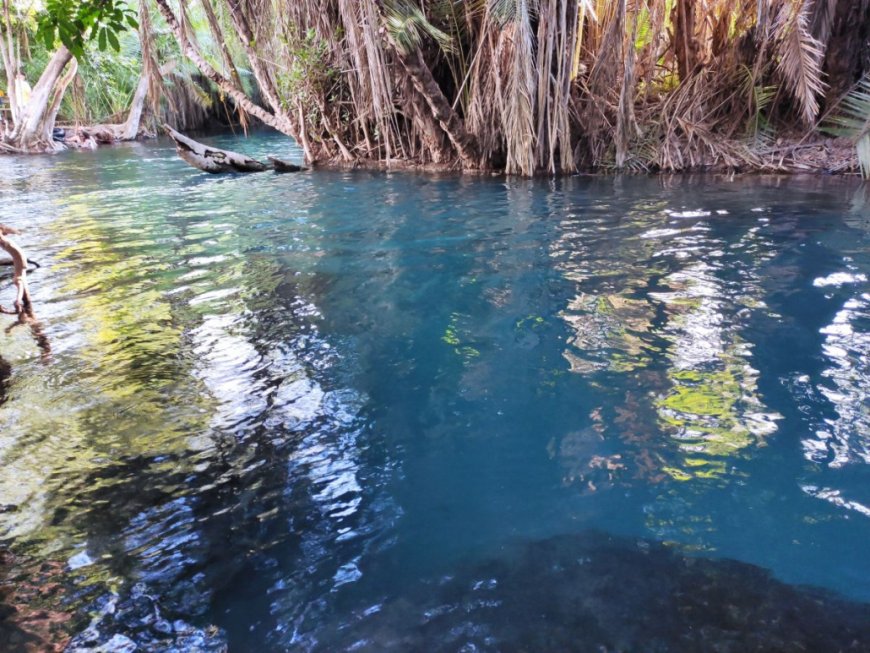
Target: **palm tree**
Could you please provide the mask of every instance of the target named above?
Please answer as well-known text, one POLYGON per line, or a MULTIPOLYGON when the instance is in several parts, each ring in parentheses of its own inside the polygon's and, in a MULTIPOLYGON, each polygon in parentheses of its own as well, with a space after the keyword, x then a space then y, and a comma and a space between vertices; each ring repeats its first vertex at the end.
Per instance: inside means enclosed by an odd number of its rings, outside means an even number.
POLYGON ((867 72, 870 0, 382 0, 154 0, 181 52, 232 104, 243 122, 250 116, 292 137, 304 148, 307 160, 435 163, 460 168, 504 169, 510 174, 568 173, 582 167, 681 170, 711 166, 776 168, 784 159, 773 135, 800 137, 816 129, 821 117, 867 72), (255 86, 245 85, 247 70, 255 86))

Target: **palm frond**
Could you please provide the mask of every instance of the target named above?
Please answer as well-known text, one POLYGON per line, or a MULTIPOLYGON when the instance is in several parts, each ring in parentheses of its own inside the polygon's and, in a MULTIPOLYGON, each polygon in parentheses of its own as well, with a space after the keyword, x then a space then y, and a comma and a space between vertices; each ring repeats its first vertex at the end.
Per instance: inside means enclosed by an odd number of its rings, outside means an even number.
POLYGON ((515 5, 514 21, 504 28, 504 32, 510 31, 513 49, 508 81, 506 87, 508 95, 505 113, 505 133, 507 144, 507 162, 506 171, 510 174, 532 175, 535 170, 535 156, 534 99, 536 92, 536 77, 533 63, 535 59, 534 39, 531 25, 532 13, 531 0, 512 0, 515 5))
POLYGON ((825 52, 822 44, 811 35, 807 27, 808 20, 805 8, 785 3, 781 9, 773 28, 778 59, 777 67, 784 80, 786 87, 800 106, 802 119, 808 124, 812 124, 819 112, 818 96, 822 94, 826 86, 822 79, 822 65, 825 52))
POLYGON ((856 142, 856 152, 862 176, 865 180, 870 178, 870 133, 865 132, 863 136, 856 142))
POLYGON ((859 165, 862 175, 866 179, 870 179, 870 77, 865 77, 845 96, 838 107, 839 112, 833 116, 823 128, 827 132, 852 139, 855 143, 859 165))
POLYGON ((396 45, 407 53, 420 47, 424 35, 433 39, 444 52, 451 52, 453 48, 453 40, 448 34, 438 28, 430 22, 420 7, 405 0, 388 0, 384 2, 385 22, 386 28, 396 45))

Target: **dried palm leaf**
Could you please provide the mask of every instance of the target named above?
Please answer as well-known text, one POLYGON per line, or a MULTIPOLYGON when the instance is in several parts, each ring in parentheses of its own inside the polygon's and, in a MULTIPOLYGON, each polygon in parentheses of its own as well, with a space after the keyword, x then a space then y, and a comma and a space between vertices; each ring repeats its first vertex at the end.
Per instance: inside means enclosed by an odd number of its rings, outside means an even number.
MULTIPOLYGON (((535 171, 535 134, 533 106, 537 82, 534 66, 535 50, 531 21, 533 8, 531 4, 532 0, 513 0, 515 11, 511 14, 513 21, 502 29, 502 34, 511 41, 512 53, 509 75, 505 87, 507 93, 504 124, 507 155, 506 173, 511 174, 532 175, 535 171)), ((503 5, 510 4, 504 0, 496 0, 495 4, 503 5)))
POLYGON ((800 106, 800 114, 806 124, 812 124, 819 112, 818 96, 822 94, 826 86, 822 80, 822 65, 824 54, 822 44, 811 35, 807 27, 808 17, 804 7, 787 2, 781 8, 773 27, 778 58, 777 67, 785 82, 785 86, 800 106))

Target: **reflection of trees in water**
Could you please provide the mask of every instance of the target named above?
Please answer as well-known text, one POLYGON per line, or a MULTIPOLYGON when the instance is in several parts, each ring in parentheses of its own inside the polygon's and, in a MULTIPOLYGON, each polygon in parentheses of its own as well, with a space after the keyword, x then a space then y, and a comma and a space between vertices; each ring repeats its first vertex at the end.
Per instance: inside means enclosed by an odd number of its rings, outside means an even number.
MULTIPOLYGON (((667 351, 670 362, 667 374, 671 388, 656 400, 661 426, 676 443, 682 455, 663 469, 675 479, 712 478, 730 473, 729 464, 732 458, 776 431, 777 414, 766 409, 757 392, 758 371, 751 365, 752 347, 739 336, 752 309, 759 308, 762 293, 758 270, 768 256, 756 252, 748 264, 736 263, 741 273, 739 282, 730 286, 720 279, 724 265, 719 248, 725 243, 714 241, 697 252, 700 259, 665 277, 663 283, 670 290, 654 293, 654 297, 664 305, 668 318, 661 331, 673 346, 667 351)), ((755 237, 757 226, 740 239, 732 249, 742 253, 757 251, 763 243, 755 237)), ((679 236, 673 245, 681 252, 679 236)))
POLYGON ((69 640, 68 628, 72 615, 63 605, 65 594, 61 580, 65 570, 63 565, 56 561, 36 560, 16 556, 0 547, 0 649, 6 653, 62 653, 69 640))
MULTIPOLYGON (((663 479, 662 471, 674 479, 711 478, 730 473, 729 460, 774 431, 777 415, 766 409, 757 392, 758 371, 751 366, 751 346, 739 336, 754 309, 763 308, 759 269, 775 254, 754 220, 736 240, 714 235, 715 223, 698 216, 656 219, 661 213, 641 205, 634 220, 631 212, 603 234, 593 218, 565 221, 562 242, 554 249, 566 278, 575 282, 578 293, 561 315, 573 332, 565 353, 573 371, 591 375, 590 382, 607 394, 617 394, 609 388, 624 388, 623 392, 592 412, 593 429, 600 432, 604 452, 609 434, 615 434, 633 453, 603 463, 598 459, 564 461, 572 470, 569 475, 593 484, 603 475, 595 470, 605 467, 609 481, 624 472, 656 481, 663 479)), ((569 433, 566 442, 577 438, 569 433)))
MULTIPOLYGON (((71 198, 67 211, 50 226, 59 242, 77 243, 57 256, 63 262, 53 266, 52 277, 60 284, 54 295, 72 300, 61 303, 61 311, 52 318, 52 329, 62 334, 64 347, 55 353, 52 365, 17 388, 16 401, 4 406, 15 434, 23 434, 6 453, 5 463, 18 479, 27 479, 17 487, 4 485, 1 493, 20 508, 13 523, 2 520, 8 534, 71 545, 80 539, 62 520, 52 519, 52 511, 66 499, 60 488, 73 475, 97 468, 118 456, 158 451, 175 452, 175 435, 200 419, 196 410, 164 420, 169 407, 166 397, 185 394, 184 386, 176 382, 184 367, 178 352, 179 329, 172 327, 172 308, 160 289, 159 246, 149 253, 143 235, 155 227, 132 216, 122 226, 131 230, 125 238, 93 214, 87 198, 71 198), (57 383, 72 371, 87 382, 57 383), (40 405, 40 410, 27 410, 29 405, 40 405)), ((36 320, 28 321, 39 343, 43 338, 36 320)), ((195 392, 187 397, 190 407, 196 406, 195 392)))
MULTIPOLYGON (((326 555, 338 537, 350 542, 364 529, 358 514, 360 483, 357 479, 356 415, 362 400, 352 391, 324 386, 331 366, 329 346, 310 326, 320 317, 303 283, 290 282, 294 273, 257 254, 242 254, 250 234, 232 221, 223 224, 164 213, 141 198, 106 222, 85 196, 71 200, 66 214, 54 224, 58 241, 76 243, 59 254, 55 274, 64 281, 61 291, 76 303, 75 320, 56 359, 58 371, 74 364, 83 380, 65 387, 31 382, 14 404, 14 432, 30 436, 5 452, 6 469, 23 487, 3 489, 3 500, 19 508, 10 524, 18 541, 60 547, 76 570, 76 599, 101 609, 99 641, 118 631, 180 643, 182 634, 158 633, 145 624, 113 624, 115 618, 101 608, 111 587, 122 594, 117 614, 154 619, 129 608, 127 580, 139 579, 169 613, 189 618, 206 611, 217 587, 239 591, 239 575, 262 578, 256 600, 267 600, 270 580, 303 589, 334 575, 355 556, 326 555), (45 408, 30 414, 20 408, 32 401, 45 408), (278 565, 281 569, 265 576, 259 565, 278 565)), ((281 614, 298 613, 304 603, 297 601, 281 614)))
MULTIPOLYGON (((9 394, 13 387, 13 365, 0 356, 0 417, 4 422, 3 437, 0 441, 0 459, 4 468, 4 474, 0 476, 0 505, 7 507, 0 512, 0 532, 7 536, 24 532, 31 526, 30 501, 34 494, 45 496, 41 484, 45 481, 38 463, 29 455, 33 440, 16 437, 20 428, 40 421, 44 397, 31 396, 31 384, 24 384, 23 388, 19 388, 14 401, 9 401, 9 394)), ((51 361, 51 344, 42 324, 37 318, 32 304, 18 313, 14 321, 4 328, 4 336, 10 338, 18 327, 26 326, 40 353, 39 360, 43 368, 51 361)), ((32 355, 27 354, 24 349, 19 365, 28 365, 33 368, 32 355)), ((38 432, 24 430, 23 433, 31 438, 38 437, 38 432)), ((48 369, 42 369, 42 373, 50 373, 48 369)))
POLYGON ((33 338, 41 353, 41 359, 43 363, 49 362, 51 354, 51 344, 49 339, 45 332, 43 324, 36 316, 32 305, 28 305, 25 309, 21 310, 17 315, 16 321, 7 326, 4 331, 7 336, 18 326, 27 326, 33 338))

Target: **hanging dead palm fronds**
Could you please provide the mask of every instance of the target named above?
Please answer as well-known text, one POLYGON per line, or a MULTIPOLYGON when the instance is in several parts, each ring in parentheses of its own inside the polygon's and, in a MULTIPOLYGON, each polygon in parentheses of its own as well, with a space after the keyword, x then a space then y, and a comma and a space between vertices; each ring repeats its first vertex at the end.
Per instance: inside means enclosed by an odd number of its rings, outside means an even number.
POLYGON ((419 99, 423 101, 448 138, 462 164, 468 168, 477 168, 479 164, 476 140, 468 131, 436 80, 420 48, 420 31, 424 30, 431 35, 440 32, 429 24, 421 12, 410 8, 404 3, 390 2, 386 8, 388 15, 387 20, 394 19, 393 29, 386 29, 386 36, 398 61, 408 76, 419 99))
POLYGON ((615 156, 617 168, 623 168, 629 156, 629 141, 633 132, 637 130, 634 112, 635 66, 635 48, 631 46, 637 39, 638 16, 635 12, 632 22, 633 26, 630 35, 630 40, 626 49, 625 63, 617 113, 615 136, 615 156))
MULTIPOLYGON (((211 4, 210 0, 199 0, 207 19, 208 25, 214 41, 220 52, 224 70, 223 73, 239 88, 244 88, 239 73, 231 55, 228 42, 224 37, 222 28, 211 4)), ((243 107, 236 104, 236 111, 240 125, 245 133, 247 133, 249 122, 248 116, 243 107)), ((144 6, 146 0, 141 0, 144 6)))
POLYGON ((786 2, 782 5, 772 28, 775 38, 778 69, 784 80, 785 86, 799 105, 801 118, 808 125, 813 123, 819 112, 819 96, 823 94, 825 87, 822 77, 822 64, 824 53, 823 45, 809 33, 807 13, 803 5, 786 2))
POLYGON ((536 120, 537 124, 536 137, 537 141, 536 166, 551 173, 574 171, 570 116, 571 105, 572 57, 578 37, 577 30, 577 15, 578 3, 561 0, 540 0, 538 13, 537 95, 536 120))
POLYGON ((148 81, 148 91, 147 98, 153 114, 157 116, 162 95, 163 81, 159 66, 155 36, 148 4, 148 0, 141 0, 139 6, 138 22, 139 26, 139 38, 142 63, 142 74, 148 81))
MULTIPOLYGON (((523 175, 574 171, 577 166, 681 169, 714 165, 741 167, 756 161, 751 148, 765 148, 777 131, 815 122, 825 87, 821 68, 851 85, 870 52, 852 56, 848 47, 865 41, 866 24, 845 41, 841 33, 863 16, 870 0, 855 0, 861 6, 830 0, 469 0, 209 0, 220 25, 199 22, 215 41, 230 40, 227 58, 217 46, 204 49, 182 31, 183 50, 203 62, 224 61, 221 73, 204 70, 226 92, 245 92, 227 65, 230 57, 253 74, 268 118, 308 146, 312 157, 364 160, 410 159, 467 168, 481 165, 523 175)), ((156 0, 163 13, 168 0, 156 0)))
POLYGON ((401 139, 393 105, 393 88, 388 57, 379 34, 378 12, 373 0, 338 0, 339 27, 345 36, 346 44, 342 54, 348 58, 346 78, 351 93, 355 121, 361 133, 361 140, 370 156, 382 157, 388 160, 402 153, 401 139))
POLYGON ((493 14, 503 21, 500 37, 503 48, 510 52, 510 62, 504 87, 506 93, 503 125, 506 144, 506 173, 511 174, 532 175, 536 171, 535 146, 536 136, 534 122, 533 105, 537 82, 534 67, 534 43, 531 22, 533 8, 530 0, 495 0, 493 14))
POLYGON ((836 7, 838 0, 813 0, 812 5, 811 33, 821 44, 825 44, 830 36, 836 11, 836 7))
POLYGON ((454 45, 450 36, 432 24, 428 19, 420 7, 404 0, 384 0, 384 21, 386 30, 397 47, 404 52, 409 53, 416 49, 421 47, 424 37, 431 38, 443 51, 448 52, 452 51, 454 45))

